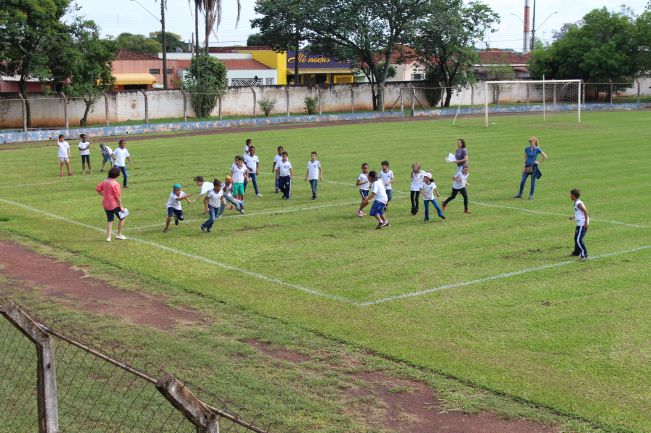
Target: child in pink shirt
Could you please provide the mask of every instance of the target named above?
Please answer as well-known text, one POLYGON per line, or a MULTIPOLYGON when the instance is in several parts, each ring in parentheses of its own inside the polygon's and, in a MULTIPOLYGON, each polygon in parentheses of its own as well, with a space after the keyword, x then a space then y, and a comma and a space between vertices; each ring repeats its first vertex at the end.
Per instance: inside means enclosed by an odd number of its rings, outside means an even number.
POLYGON ((97 185, 96 190, 102 197, 102 205, 106 213, 107 219, 107 242, 111 241, 113 222, 116 215, 119 219, 117 239, 122 240, 128 239, 122 233, 126 215, 124 215, 125 209, 122 205, 121 200, 121 185, 115 180, 120 174, 120 168, 113 167, 108 172, 108 178, 97 185))

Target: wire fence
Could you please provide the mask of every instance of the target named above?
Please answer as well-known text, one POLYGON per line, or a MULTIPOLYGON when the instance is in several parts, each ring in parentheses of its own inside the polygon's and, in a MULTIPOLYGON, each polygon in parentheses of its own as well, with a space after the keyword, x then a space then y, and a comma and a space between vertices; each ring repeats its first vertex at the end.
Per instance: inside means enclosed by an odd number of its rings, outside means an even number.
POLYGON ((186 433, 251 432, 262 433, 281 432, 281 426, 268 421, 269 416, 240 407, 201 387, 182 382, 170 374, 148 365, 138 369, 126 360, 127 352, 114 345, 105 344, 98 348, 85 343, 92 338, 78 331, 58 331, 33 318, 14 303, 0 299, 0 433, 97 433, 101 432, 122 433, 132 432, 143 433, 186 433))

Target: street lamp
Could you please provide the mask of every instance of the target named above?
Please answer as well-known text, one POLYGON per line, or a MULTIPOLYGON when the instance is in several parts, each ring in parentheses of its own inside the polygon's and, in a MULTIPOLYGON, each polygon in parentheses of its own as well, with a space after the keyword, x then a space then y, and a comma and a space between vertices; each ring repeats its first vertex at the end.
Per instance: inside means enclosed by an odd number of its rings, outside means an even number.
POLYGON ((150 15, 154 18, 161 23, 162 52, 162 57, 163 69, 162 73, 163 79, 163 87, 166 91, 168 89, 167 70, 167 58, 166 54, 167 48, 166 34, 165 19, 165 12, 166 0, 161 0, 161 17, 160 19, 150 11, 137 0, 129 0, 137 4, 150 15))
MULTIPOLYGON (((535 33, 537 29, 535 24, 536 20, 536 0, 534 0, 533 5, 533 21, 531 37, 530 50, 533 51, 535 42, 535 33)), ((543 22, 538 28, 542 27, 550 17, 558 13, 558 11, 554 11, 556 12, 553 12, 543 20, 543 22)))

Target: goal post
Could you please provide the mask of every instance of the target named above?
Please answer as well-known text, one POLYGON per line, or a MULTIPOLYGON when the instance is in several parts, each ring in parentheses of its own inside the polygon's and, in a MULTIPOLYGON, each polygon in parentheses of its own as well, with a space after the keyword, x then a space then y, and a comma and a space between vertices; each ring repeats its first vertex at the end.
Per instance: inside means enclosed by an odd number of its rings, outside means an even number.
POLYGON ((577 112, 577 122, 581 123, 582 85, 582 80, 514 80, 512 81, 484 81, 484 113, 485 127, 489 127, 489 118, 491 113, 541 113, 545 121, 548 114, 554 112, 577 112))

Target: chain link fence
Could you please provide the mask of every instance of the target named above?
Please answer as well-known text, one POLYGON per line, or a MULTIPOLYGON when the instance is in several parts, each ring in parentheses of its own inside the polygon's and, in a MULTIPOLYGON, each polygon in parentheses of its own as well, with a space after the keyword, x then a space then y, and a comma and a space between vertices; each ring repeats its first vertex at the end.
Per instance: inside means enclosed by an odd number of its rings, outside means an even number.
POLYGON ((128 433, 190 433, 247 432, 266 433, 278 431, 275 424, 265 423, 265 416, 236 406, 212 392, 179 380, 172 375, 148 365, 139 369, 126 360, 126 352, 121 352, 117 345, 106 344, 99 348, 89 346, 90 337, 74 331, 61 332, 34 319, 13 302, 0 299, 0 433, 128 433))

